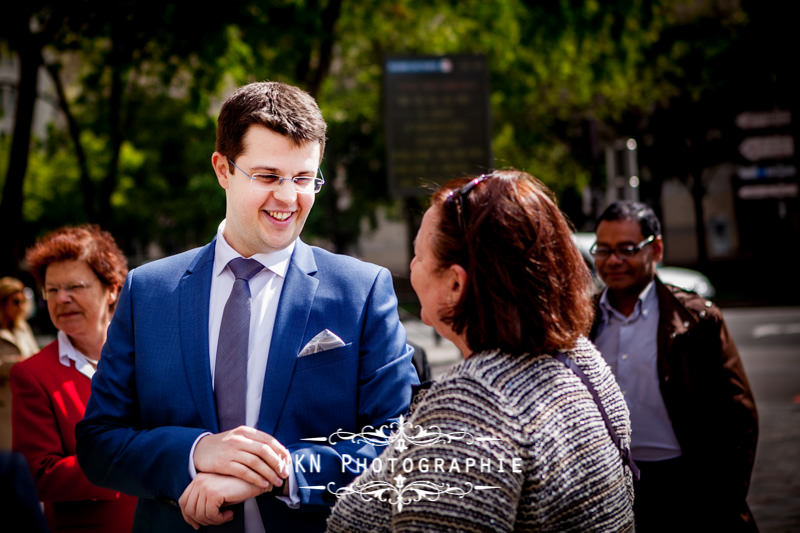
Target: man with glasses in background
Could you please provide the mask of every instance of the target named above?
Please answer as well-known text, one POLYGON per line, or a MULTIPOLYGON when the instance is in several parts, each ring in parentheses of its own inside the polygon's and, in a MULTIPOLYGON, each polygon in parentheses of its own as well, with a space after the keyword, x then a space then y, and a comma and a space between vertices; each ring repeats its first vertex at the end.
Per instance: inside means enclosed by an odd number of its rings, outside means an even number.
POLYGON ((757 531, 746 501, 755 454, 758 430, 756 407, 739 355, 718 307, 698 295, 661 283, 655 271, 664 254, 660 223, 651 208, 639 202, 618 201, 610 205, 597 219, 596 241, 591 250, 600 277, 607 287, 596 298, 596 319, 590 336, 616 376, 630 410, 632 433, 631 452, 642 475, 635 485, 634 511, 637 531, 757 531))
POLYGON ((211 525, 226 531, 322 531, 334 496, 326 490, 343 487, 382 450, 361 439, 327 439, 338 431, 358 433, 366 426, 381 427, 408 409, 411 384, 418 383, 404 329, 399 321, 391 277, 388 270, 306 245, 298 237, 324 181, 318 167, 324 150, 326 126, 315 100, 301 89, 280 83, 266 82, 247 85, 230 96, 221 108, 212 165, 226 196, 226 214, 213 241, 204 247, 138 267, 128 276, 112 323, 86 415, 77 430, 79 460, 90 480, 140 497, 135 530, 173 532, 211 525))

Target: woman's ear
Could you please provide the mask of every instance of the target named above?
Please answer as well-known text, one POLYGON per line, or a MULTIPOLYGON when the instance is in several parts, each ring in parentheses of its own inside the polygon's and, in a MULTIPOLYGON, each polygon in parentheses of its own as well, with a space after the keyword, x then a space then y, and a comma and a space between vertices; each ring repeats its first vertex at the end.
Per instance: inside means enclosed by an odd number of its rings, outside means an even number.
POLYGON ((448 275, 446 281, 448 285, 449 296, 448 300, 452 302, 451 306, 460 301, 466 289, 467 277, 467 272, 460 264, 452 264, 448 269, 448 275))
POLYGON ((109 287, 108 294, 108 305, 112 306, 116 303, 119 293, 120 287, 117 285, 113 285, 109 287))

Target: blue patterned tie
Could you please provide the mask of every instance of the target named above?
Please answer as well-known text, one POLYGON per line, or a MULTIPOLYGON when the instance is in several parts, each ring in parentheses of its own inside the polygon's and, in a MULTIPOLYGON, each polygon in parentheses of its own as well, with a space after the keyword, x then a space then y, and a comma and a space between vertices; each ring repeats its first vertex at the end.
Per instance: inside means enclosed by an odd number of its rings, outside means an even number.
POLYGON ((228 300, 224 308, 218 341, 215 369, 214 388, 220 431, 226 431, 245 424, 248 347, 250 319, 250 297, 249 280, 264 268, 258 261, 239 257, 230 261, 228 265, 236 278, 228 300))

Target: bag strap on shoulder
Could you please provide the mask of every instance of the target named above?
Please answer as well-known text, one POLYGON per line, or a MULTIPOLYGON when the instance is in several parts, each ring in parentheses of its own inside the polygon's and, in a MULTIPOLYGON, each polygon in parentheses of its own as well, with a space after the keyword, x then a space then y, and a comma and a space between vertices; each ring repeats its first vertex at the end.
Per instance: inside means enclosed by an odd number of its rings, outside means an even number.
POLYGON ((607 413, 600 400, 599 396, 586 375, 580 368, 572 358, 568 357, 565 353, 561 352, 554 355, 553 357, 561 362, 566 366, 581 380, 588 390, 597 406, 611 438, 615 445, 620 451, 623 461, 631 470, 636 480, 638 480, 640 476, 639 470, 632 458, 629 447, 624 444, 620 436, 616 434, 607 413))

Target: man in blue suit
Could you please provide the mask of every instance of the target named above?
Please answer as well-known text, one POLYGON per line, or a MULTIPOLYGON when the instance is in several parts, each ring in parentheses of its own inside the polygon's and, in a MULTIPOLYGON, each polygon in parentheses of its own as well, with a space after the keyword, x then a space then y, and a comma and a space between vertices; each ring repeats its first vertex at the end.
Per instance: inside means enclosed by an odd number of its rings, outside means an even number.
POLYGON ((306 245, 298 237, 323 182, 317 172, 324 148, 326 125, 313 98, 296 87, 272 82, 248 84, 228 98, 220 113, 212 165, 226 196, 226 215, 213 242, 203 247, 147 264, 129 272, 111 325, 84 418, 76 427, 78 458, 90 481, 138 496, 135 531, 179 531, 211 525, 245 532, 324 530, 326 515, 335 498, 329 491, 346 485, 381 450, 361 439, 326 438, 339 431, 354 433, 391 422, 409 407, 410 385, 418 382, 403 328, 399 322, 390 274, 385 269, 306 245))

